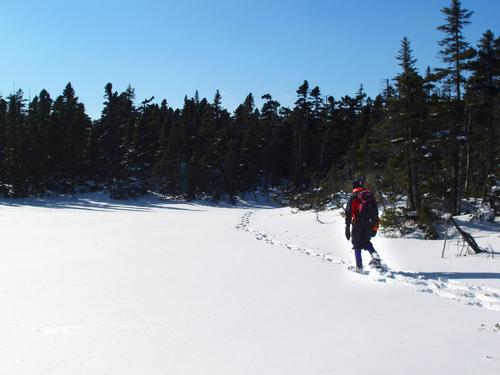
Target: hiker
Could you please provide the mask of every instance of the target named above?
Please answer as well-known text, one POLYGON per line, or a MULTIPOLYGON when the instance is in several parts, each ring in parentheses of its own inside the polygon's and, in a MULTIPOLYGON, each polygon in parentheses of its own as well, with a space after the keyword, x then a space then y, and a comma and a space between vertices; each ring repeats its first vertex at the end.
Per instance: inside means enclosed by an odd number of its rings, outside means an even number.
POLYGON ((371 242, 371 238, 375 236, 378 230, 379 224, 378 210, 374 195, 370 190, 363 188, 361 180, 353 180, 353 191, 346 208, 345 223, 345 235, 347 239, 352 241, 356 264, 356 271, 362 271, 363 265, 361 252, 363 249, 368 251, 372 258, 369 265, 377 268, 381 268, 381 264, 380 257, 371 242))

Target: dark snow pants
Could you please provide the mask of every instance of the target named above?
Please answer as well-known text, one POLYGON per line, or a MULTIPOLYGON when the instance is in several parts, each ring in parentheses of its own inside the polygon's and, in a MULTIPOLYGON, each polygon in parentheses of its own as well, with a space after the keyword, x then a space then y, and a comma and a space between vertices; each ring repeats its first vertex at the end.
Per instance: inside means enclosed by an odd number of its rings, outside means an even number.
POLYGON ((360 269, 363 268, 362 257, 361 252, 363 249, 368 251, 371 254, 375 252, 375 250, 373 245, 370 240, 368 243, 361 247, 354 246, 353 248, 354 250, 356 263, 356 267, 360 269))

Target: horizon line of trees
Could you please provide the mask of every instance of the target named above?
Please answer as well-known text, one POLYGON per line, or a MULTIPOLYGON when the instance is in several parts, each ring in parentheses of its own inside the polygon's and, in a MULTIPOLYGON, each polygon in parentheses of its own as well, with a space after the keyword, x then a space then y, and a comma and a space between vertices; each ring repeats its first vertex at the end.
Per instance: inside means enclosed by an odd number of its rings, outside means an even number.
POLYGON ((151 190, 188 199, 210 196, 215 199, 232 198, 242 192, 268 189, 279 186, 295 194, 319 187, 334 192, 355 176, 363 175, 380 191, 390 191, 407 195, 409 208, 421 216, 431 207, 442 206, 455 214, 459 212, 461 198, 483 196, 500 175, 500 39, 488 29, 473 49, 463 36, 463 28, 470 23, 472 12, 462 8, 460 0, 451 0, 450 6, 441 9, 446 22, 437 28, 444 33, 439 43, 443 67, 419 73, 409 39, 403 38, 397 56, 401 70, 374 99, 366 96, 361 85, 355 96, 324 97, 318 86, 311 87, 306 80, 297 90, 297 99, 293 108, 282 107, 270 94, 263 94, 264 104, 256 109, 253 95, 249 94, 233 113, 222 107, 222 95, 217 91, 212 101, 197 96, 184 98, 183 108, 173 109, 164 99, 159 105, 150 98, 136 104, 134 90, 130 87, 120 93, 114 91, 111 82, 105 86, 105 103, 100 118, 93 122, 69 82, 61 95, 54 99, 44 89, 28 103, 21 89, 0 100, 0 194, 10 197, 42 195, 50 191, 69 193, 85 190, 109 189, 115 198, 135 196, 151 190))

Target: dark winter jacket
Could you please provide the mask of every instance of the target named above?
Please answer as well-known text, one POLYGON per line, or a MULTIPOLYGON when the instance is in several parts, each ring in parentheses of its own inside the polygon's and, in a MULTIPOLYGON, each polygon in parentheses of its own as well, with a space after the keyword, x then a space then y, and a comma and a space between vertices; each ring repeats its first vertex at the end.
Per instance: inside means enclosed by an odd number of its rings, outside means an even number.
POLYGON ((347 228, 352 224, 351 236, 351 240, 354 248, 362 248, 366 246, 374 235, 376 231, 370 223, 364 220, 353 220, 353 202, 355 198, 357 193, 366 189, 363 188, 355 188, 349 199, 346 209, 345 222, 347 228))

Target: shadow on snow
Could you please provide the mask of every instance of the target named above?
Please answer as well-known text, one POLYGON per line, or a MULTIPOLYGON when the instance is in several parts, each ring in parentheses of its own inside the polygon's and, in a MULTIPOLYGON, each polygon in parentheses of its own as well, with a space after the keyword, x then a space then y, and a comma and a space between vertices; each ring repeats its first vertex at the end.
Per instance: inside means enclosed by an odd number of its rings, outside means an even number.
POLYGON ((111 199, 106 193, 100 192, 90 193, 72 195, 57 195, 34 198, 8 199, 6 198, 0 199, 0 207, 32 207, 97 211, 130 211, 145 212, 162 209, 185 211, 205 211, 204 207, 225 208, 270 208, 277 206, 270 202, 262 202, 258 199, 252 200, 240 200, 235 204, 231 204, 223 201, 217 202, 205 200, 189 201, 170 199, 165 199, 157 195, 149 194, 136 199, 120 200, 111 199))
POLYGON ((486 222, 477 220, 469 221, 471 220, 466 220, 459 218, 455 218, 455 219, 460 226, 461 226, 466 230, 470 230, 487 232, 491 232, 498 233, 500 229, 500 224, 495 222, 486 222))
POLYGON ((500 273, 490 272, 411 272, 397 271, 393 274, 411 278, 428 280, 449 279, 500 279, 500 273))

